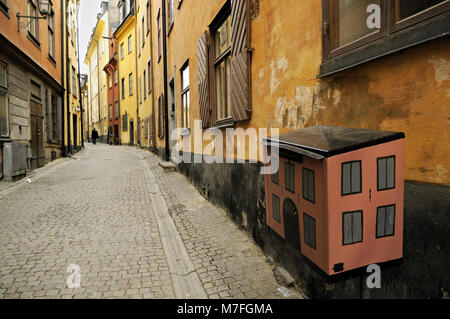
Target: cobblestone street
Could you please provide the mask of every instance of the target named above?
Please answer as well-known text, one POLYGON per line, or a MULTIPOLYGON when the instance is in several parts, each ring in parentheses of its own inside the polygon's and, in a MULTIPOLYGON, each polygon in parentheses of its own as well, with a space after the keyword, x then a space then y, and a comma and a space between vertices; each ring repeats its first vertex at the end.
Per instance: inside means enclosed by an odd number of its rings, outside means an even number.
MULTIPOLYGON (((261 250, 221 211, 205 200, 183 176, 175 172, 163 172, 155 155, 135 148, 88 144, 85 150, 68 159, 61 159, 46 166, 26 180, 7 187, 0 187, 0 298, 286 298, 275 279, 272 270, 261 250), (80 288, 68 288, 66 281, 69 274, 66 268, 71 264, 79 265, 81 273, 80 288)), ((298 292, 290 291, 288 298, 301 297, 298 292)))

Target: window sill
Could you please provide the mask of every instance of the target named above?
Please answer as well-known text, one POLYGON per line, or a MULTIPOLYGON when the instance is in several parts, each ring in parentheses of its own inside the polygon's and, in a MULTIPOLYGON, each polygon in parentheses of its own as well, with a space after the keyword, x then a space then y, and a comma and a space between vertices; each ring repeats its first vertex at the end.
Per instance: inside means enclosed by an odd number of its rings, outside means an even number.
POLYGON ((7 8, 3 3, 0 3, 0 11, 4 13, 8 18, 9 19, 10 19, 9 10, 8 6, 7 8))
POLYGON ((1 136, 0 138, 0 142, 11 142, 12 140, 11 141, 10 137, 5 136, 1 136))
POLYGON ((228 118, 216 121, 216 122, 212 128, 228 128, 236 126, 234 121, 231 117, 229 118, 228 118))
POLYGON ((27 36, 30 41, 40 50, 41 50, 40 42, 27 30, 27 36))
POLYGON ((50 62, 56 67, 56 62, 53 57, 52 57, 49 53, 47 57, 50 62))
POLYGON ((167 37, 169 37, 173 28, 174 24, 174 22, 172 22, 169 26, 168 32, 167 33, 167 37))
POLYGON ((324 61, 320 67, 320 73, 316 78, 321 78, 349 69, 402 50, 439 38, 450 35, 449 24, 450 26, 450 15, 439 19, 407 30, 399 32, 366 45, 356 50, 334 58, 324 61))

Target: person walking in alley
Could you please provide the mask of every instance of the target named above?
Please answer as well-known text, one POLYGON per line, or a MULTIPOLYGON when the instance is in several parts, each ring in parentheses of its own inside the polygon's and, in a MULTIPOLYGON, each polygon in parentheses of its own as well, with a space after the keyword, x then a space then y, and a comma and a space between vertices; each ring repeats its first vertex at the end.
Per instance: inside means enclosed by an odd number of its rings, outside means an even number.
POLYGON ((92 132, 92 137, 91 135, 93 142, 94 146, 96 144, 96 140, 99 138, 98 131, 94 128, 92 132))

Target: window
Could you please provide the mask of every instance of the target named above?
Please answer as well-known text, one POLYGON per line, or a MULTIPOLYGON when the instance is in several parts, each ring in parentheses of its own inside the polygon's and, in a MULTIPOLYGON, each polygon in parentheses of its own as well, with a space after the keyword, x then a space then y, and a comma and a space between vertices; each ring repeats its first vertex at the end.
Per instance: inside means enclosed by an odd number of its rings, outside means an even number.
POLYGON ((48 32, 47 36, 48 50, 48 56, 52 58, 53 62, 55 58, 55 26, 54 15, 52 12, 47 18, 48 32))
POLYGON ((132 38, 131 34, 128 38, 128 53, 129 55, 132 51, 132 38))
POLYGON ((142 86, 142 77, 139 76, 139 101, 141 104, 143 99, 142 86))
POLYGON ((158 136, 160 139, 164 138, 165 133, 165 129, 164 114, 165 113, 164 106, 164 95, 161 95, 158 99, 158 136))
POLYGON ((9 136, 9 129, 8 110, 8 106, 7 85, 8 87, 7 80, 7 65, 0 62, 0 136, 4 137, 9 136))
POLYGON ((157 34, 158 38, 157 49, 158 47, 158 62, 160 61, 161 57, 161 51, 162 45, 161 40, 162 42, 161 35, 161 24, 160 11, 158 11, 157 22, 158 30, 157 34))
POLYGON ((353 244, 358 243, 363 241, 363 211, 355 211, 353 212, 349 212, 343 213, 343 245, 353 244))
POLYGON ((109 107, 109 119, 111 122, 113 118, 112 109, 112 104, 110 104, 109 107))
POLYGON ((116 121, 119 117, 119 103, 117 100, 115 103, 115 107, 114 111, 115 119, 116 121))
POLYGON ((121 60, 125 59, 124 58, 124 44, 123 42, 120 46, 120 50, 121 60))
POLYGON ((114 71, 114 84, 117 85, 118 83, 118 71, 116 68, 114 71))
POLYGON ((133 78, 132 74, 133 73, 129 74, 129 96, 133 95, 133 78))
POLYGON ((214 63, 215 77, 217 112, 217 120, 222 120, 231 118, 231 19, 229 14, 224 22, 219 26, 217 30, 214 30, 214 44, 215 52, 214 56, 215 58, 214 63))
POLYGON ((51 106, 52 126, 52 138, 53 140, 57 140, 58 138, 58 121, 57 102, 57 98, 52 93, 51 96, 51 106))
POLYGON ((128 115, 126 114, 125 113, 122 117, 122 131, 128 131, 128 115))
POLYGON ((280 213, 280 198, 274 194, 272 194, 272 213, 273 219, 274 219, 279 222, 281 222, 280 213))
POLYGON ((395 156, 391 156, 389 157, 381 158, 377 159, 377 190, 379 191, 384 190, 395 189, 395 156))
POLYGON ((145 43, 145 18, 144 15, 142 18, 142 22, 141 27, 142 25, 141 29, 142 27, 142 47, 144 47, 145 43))
POLYGON ((111 74, 108 74, 108 80, 109 88, 112 88, 112 78, 111 74))
POLYGON ((315 175, 314 171, 304 168, 302 170, 302 188, 303 198, 313 203, 315 203, 315 175))
POLYGON ((147 97, 147 83, 146 70, 144 70, 143 73, 143 91, 144 99, 148 98, 147 97))
POLYGON ((305 213, 303 214, 304 228, 304 239, 305 243, 314 249, 316 249, 316 223, 315 219, 305 213))
POLYGON ((72 94, 76 99, 78 95, 77 92, 77 73, 75 67, 72 66, 72 94))
MULTIPOLYGON (((39 43, 39 25, 40 19, 33 19, 29 18, 28 21, 29 22, 28 27, 28 33, 37 44, 39 43)), ((35 5, 35 0, 28 0, 27 3, 27 15, 30 16, 38 16, 38 12, 36 4, 35 5)))
POLYGON ((31 83, 30 87, 31 91, 31 95, 35 98, 40 100, 41 98, 41 86, 37 83, 36 83, 32 80, 31 79, 31 83))
POLYGON ((146 9, 147 15, 147 34, 149 33, 150 29, 150 19, 151 15, 150 6, 149 2, 147 1, 146 7, 147 11, 146 9))
POLYGON ((9 16, 9 0, 0 0, 0 11, 2 11, 7 15, 9 16))
POLYGON ((352 162, 342 163, 342 196, 352 194, 361 193, 361 161, 356 161, 352 162))
POLYGON ((385 237, 392 236, 394 235, 395 221, 395 205, 388 205, 390 206, 379 207, 377 210, 377 221, 376 238, 380 238, 385 237))
POLYGON ((182 89, 181 93, 182 107, 182 127, 185 128, 190 128, 190 88, 189 69, 189 65, 187 64, 182 68, 181 73, 181 77, 182 89))
POLYGON ((321 68, 321 74, 324 76, 384 55, 395 52, 440 36, 449 30, 444 23, 439 24, 438 20, 448 18, 447 14, 450 9, 450 0, 323 0, 324 16, 323 32, 324 62, 321 68), (404 30, 411 33, 407 35, 399 30, 404 30), (346 60, 342 56, 347 56, 346 60))
POLYGON ((170 32, 172 25, 173 27, 174 19, 174 11, 173 0, 169 0, 167 1, 168 5, 168 26, 169 32, 170 32))
POLYGON ((138 44, 138 52, 140 58, 141 52, 141 38, 139 36, 139 30, 140 30, 139 28, 137 32, 138 44))
POLYGON ((285 162, 285 189, 293 193, 295 193, 295 165, 285 162))
POLYGON ((122 99, 125 99, 125 78, 122 78, 121 83, 122 99))
POLYGON ((148 64, 148 92, 150 93, 152 89, 152 83, 151 66, 151 62, 149 59, 148 64))
POLYGON ((275 184, 279 185, 279 173, 277 170, 277 172, 271 175, 271 181, 275 184))

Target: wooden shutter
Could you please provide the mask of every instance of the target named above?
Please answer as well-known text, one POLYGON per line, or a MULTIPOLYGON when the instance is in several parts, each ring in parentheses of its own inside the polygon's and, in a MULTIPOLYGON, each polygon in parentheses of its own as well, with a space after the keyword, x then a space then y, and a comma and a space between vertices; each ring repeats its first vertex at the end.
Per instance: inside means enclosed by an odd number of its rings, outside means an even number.
POLYGON ((58 127, 56 133, 58 135, 52 137, 56 139, 57 139, 58 142, 62 142, 62 117, 63 111, 62 98, 58 96, 57 99, 57 110, 56 115, 57 119, 56 122, 58 127))
POLYGON ((200 117, 202 124, 203 128, 211 127, 211 104, 209 98, 209 71, 208 73, 209 65, 208 50, 209 44, 209 31, 205 31, 201 37, 198 43, 198 59, 199 81, 199 95, 200 117))
POLYGON ((249 0, 231 0, 231 13, 232 43, 231 48, 232 52, 231 71, 231 112, 234 121, 242 121, 249 120, 252 114, 250 92, 250 31, 249 8, 249 0))

